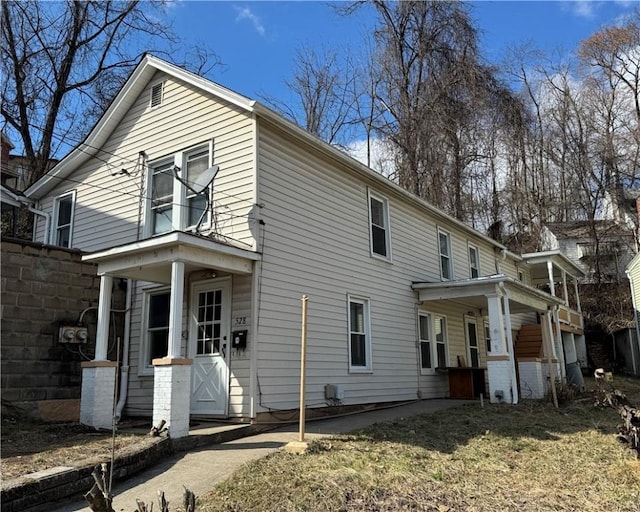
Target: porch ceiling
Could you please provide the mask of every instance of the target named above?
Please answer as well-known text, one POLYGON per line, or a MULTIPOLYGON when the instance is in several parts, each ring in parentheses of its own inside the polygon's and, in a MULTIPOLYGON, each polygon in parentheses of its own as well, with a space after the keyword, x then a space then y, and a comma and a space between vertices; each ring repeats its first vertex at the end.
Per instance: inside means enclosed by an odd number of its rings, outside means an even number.
POLYGON ((508 295, 511 313, 521 313, 531 311, 545 312, 550 306, 561 304, 561 300, 551 295, 502 274, 478 278, 436 283, 414 282, 411 287, 417 291, 420 302, 441 301, 453 301, 471 309, 487 310, 487 296, 508 295))
POLYGON ((253 261, 259 260, 260 256, 258 253, 234 247, 183 232, 172 232, 167 234, 93 253, 83 256, 83 261, 98 263, 98 274, 166 284, 170 284, 172 262, 180 261, 185 263, 185 273, 197 270, 208 269, 239 274, 251 274, 253 261))

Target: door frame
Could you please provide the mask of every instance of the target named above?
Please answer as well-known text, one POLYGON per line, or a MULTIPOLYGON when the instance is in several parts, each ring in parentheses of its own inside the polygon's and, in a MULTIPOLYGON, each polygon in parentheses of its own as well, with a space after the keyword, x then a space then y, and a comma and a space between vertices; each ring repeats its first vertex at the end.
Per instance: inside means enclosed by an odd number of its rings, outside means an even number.
MULTIPOLYGON (((231 318, 232 303, 232 277, 222 277, 191 282, 190 297, 187 315, 188 315, 188 357, 192 359, 194 367, 196 363, 197 319, 194 307, 198 304, 197 295, 200 291, 213 288, 218 288, 222 289, 222 304, 221 319, 224 319, 222 326, 220 335, 225 341, 227 346, 223 358, 225 369, 225 374, 222 379, 226 389, 224 411, 218 414, 212 413, 212 415, 227 417, 229 408, 230 386, 231 318)), ((189 394, 191 403, 193 404, 193 380, 189 382, 189 394)), ((193 412, 190 406, 190 414, 208 414, 206 413, 193 412)))

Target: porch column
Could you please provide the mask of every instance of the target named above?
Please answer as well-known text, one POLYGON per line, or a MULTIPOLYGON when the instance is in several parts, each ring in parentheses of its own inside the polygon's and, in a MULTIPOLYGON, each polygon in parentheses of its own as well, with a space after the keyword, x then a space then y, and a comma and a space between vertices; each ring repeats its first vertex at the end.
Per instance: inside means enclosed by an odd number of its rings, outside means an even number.
POLYGON ((94 360, 99 361, 103 361, 107 360, 109 329, 110 312, 113 283, 113 277, 106 275, 102 275, 100 283, 99 300, 97 317, 96 343, 94 360))
POLYGON ((559 363, 559 376, 562 378, 566 377, 566 364, 564 350, 563 340, 562 336, 562 332, 560 328, 559 313, 559 307, 555 305, 552 320, 554 323, 556 331, 556 336, 555 340, 556 348, 556 353, 559 363))
POLYGON ((169 328, 168 335, 168 349, 167 358, 179 358, 181 354, 182 311, 183 309, 184 285, 184 274, 185 266, 184 262, 178 261, 172 262, 171 281, 170 306, 169 328))
POLYGON ((564 295, 564 302, 567 307, 569 307, 568 293, 567 280, 567 276, 566 271, 562 270, 561 274, 562 274, 563 293, 564 295))
POLYGON ((574 287, 576 302, 576 308, 578 312, 581 312, 581 306, 579 294, 578 289, 578 283, 577 279, 574 278, 574 287))
POLYGON ((489 324, 491 340, 491 352, 487 356, 487 368, 489 388, 489 398, 491 403, 512 402, 513 372, 512 356, 509 352, 507 347, 506 326, 505 320, 508 311, 503 312, 503 307, 502 296, 496 293, 495 295, 486 295, 487 301, 489 317, 489 324))
POLYGON ((553 296, 556 296, 555 289, 555 285, 553 275, 553 264, 551 261, 547 261, 547 267, 550 290, 550 294, 553 296))
POLYGON ((551 312, 549 311, 541 314, 541 321, 543 333, 544 350, 548 364, 549 376, 549 385, 554 387, 557 378, 557 374, 555 346, 553 339, 551 312))
POLYGON ((113 278, 107 275, 102 275, 100 285, 95 353, 94 360, 81 363, 82 375, 80 413, 80 422, 97 429, 110 429, 113 423, 115 382, 116 380, 117 362, 107 360, 108 349, 109 327, 113 278))
POLYGON ((181 261, 172 262, 168 341, 167 357, 152 360, 154 368, 153 423, 155 427, 164 419, 171 438, 179 438, 187 436, 189 431, 190 401, 191 391, 191 370, 192 360, 182 357, 181 349, 182 318, 184 299, 185 264, 181 261))

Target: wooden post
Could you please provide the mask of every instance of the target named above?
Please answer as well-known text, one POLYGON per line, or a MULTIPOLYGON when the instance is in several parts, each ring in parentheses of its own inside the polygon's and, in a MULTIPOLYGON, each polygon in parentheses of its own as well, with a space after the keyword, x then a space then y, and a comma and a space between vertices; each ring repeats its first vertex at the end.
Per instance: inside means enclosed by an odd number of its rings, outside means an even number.
POLYGON ((302 305, 302 321, 301 344, 301 360, 300 383, 300 403, 299 426, 299 442, 304 442, 305 426, 305 392, 306 370, 306 353, 307 331, 307 307, 308 297, 304 294, 301 299, 302 305))
POLYGON ((553 354, 552 330, 551 317, 549 316, 551 313, 548 309, 547 312, 542 314, 541 316, 543 324, 542 327, 542 333, 544 349, 546 353, 549 371, 551 392, 555 408, 558 409, 558 403, 556 387, 556 376, 555 367, 552 360, 553 354))
POLYGON ((297 442, 290 442, 285 446, 285 450, 294 453, 303 453, 308 449, 308 444, 304 441, 305 431, 305 392, 306 370, 306 354, 307 332, 307 307, 308 297, 304 294, 301 299, 302 305, 302 321, 301 344, 300 386, 299 436, 297 442))

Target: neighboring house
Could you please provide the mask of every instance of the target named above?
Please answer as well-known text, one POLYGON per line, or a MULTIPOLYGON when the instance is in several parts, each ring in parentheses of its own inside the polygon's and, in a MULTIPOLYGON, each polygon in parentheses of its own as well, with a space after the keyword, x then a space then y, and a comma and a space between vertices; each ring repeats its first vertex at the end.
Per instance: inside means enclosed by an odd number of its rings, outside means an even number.
POLYGON ((634 312, 635 329, 625 329, 615 335, 616 346, 623 356, 624 362, 624 370, 635 375, 640 375, 640 332, 639 328, 640 324, 640 253, 638 253, 627 266, 626 271, 626 275, 630 282, 631 294, 634 312))
POLYGON ((543 226, 541 234, 541 250, 559 250, 579 265, 586 274, 586 282, 621 282, 624 277, 625 268, 638 251, 639 210, 638 205, 640 189, 621 188, 605 191, 601 212, 594 221, 579 221, 548 223, 543 226))
POLYGON ((152 56, 145 56, 85 141, 24 193, 51 219, 37 218, 36 239, 88 252, 83 260, 97 264, 101 282, 94 361, 84 364, 80 421, 99 427, 111 427, 117 361, 107 360, 113 280, 129 279, 117 415, 150 416, 154 424, 165 418, 175 438, 187 434, 190 416, 219 417, 258 422, 276 419, 279 411, 295 410, 299 405, 301 296, 308 295, 306 401, 309 408, 401 401, 426 398, 487 396, 491 401, 518 402, 519 396, 542 397, 549 389, 549 378, 562 378, 580 359, 584 343, 576 282, 582 272, 557 252, 520 256, 440 211, 350 157, 299 128, 261 104, 152 56), (540 282, 550 293, 535 288, 540 282))

